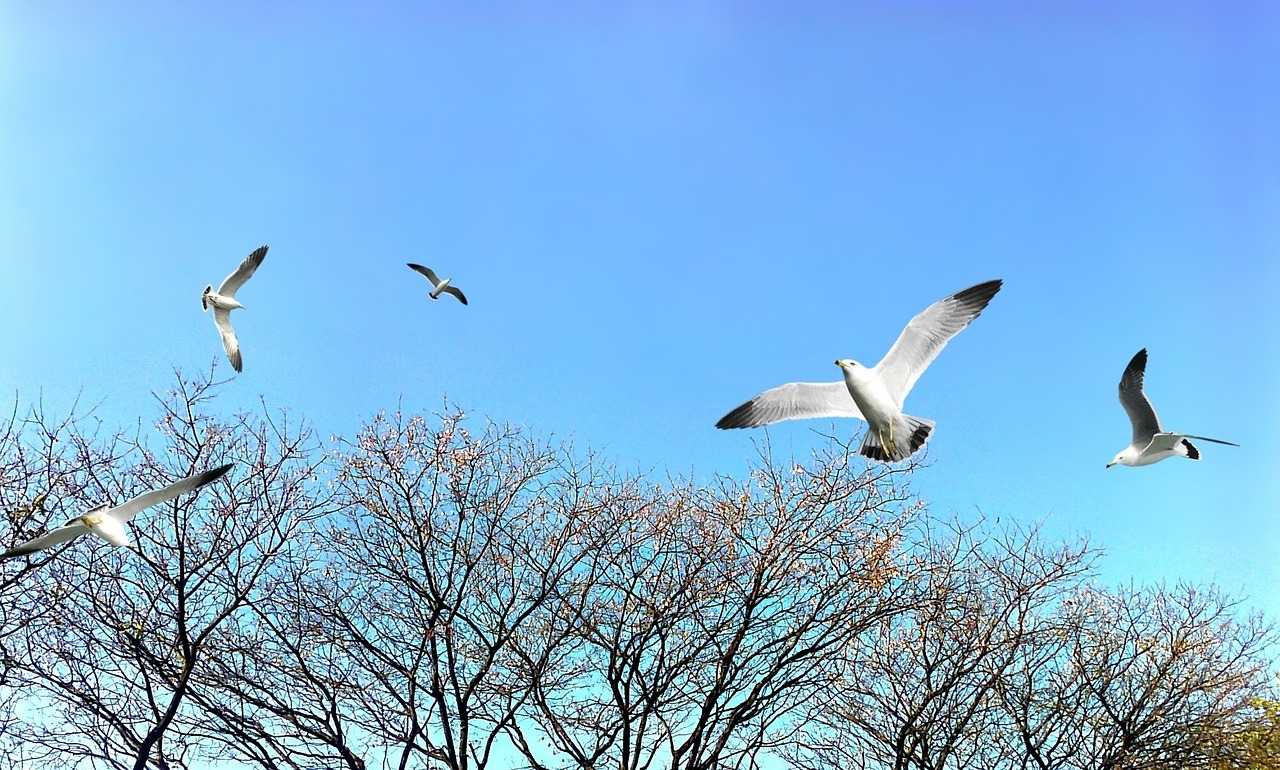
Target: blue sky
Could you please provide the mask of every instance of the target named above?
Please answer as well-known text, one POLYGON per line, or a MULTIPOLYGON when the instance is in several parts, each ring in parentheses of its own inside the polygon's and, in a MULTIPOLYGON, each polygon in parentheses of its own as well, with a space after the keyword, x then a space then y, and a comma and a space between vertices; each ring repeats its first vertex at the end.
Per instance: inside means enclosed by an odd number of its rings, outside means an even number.
MULTIPOLYGON (((910 317, 937 299, 989 278, 1004 278, 1004 291, 940 356, 907 399, 908 411, 939 423, 914 488, 939 511, 1044 523, 1050 537, 1085 535, 1107 552, 1103 573, 1110 582, 1215 581, 1280 617, 1280 392, 1280 13, 1273 4, 951 3, 246 3, 50 3, 14 1, 0 5, 0 253, 6 277, 0 313, 0 394, 65 410, 78 393, 112 426, 154 420, 153 392, 226 359, 198 296, 261 243, 272 247, 236 311, 246 370, 222 390, 221 409, 290 406, 326 434, 348 434, 378 409, 439 410, 446 396, 476 416, 520 423, 612 457, 621 468, 681 474, 741 473, 763 431, 715 431, 714 421, 750 396, 788 380, 836 381, 835 357, 878 361, 910 317), (1103 469, 1130 438, 1115 386, 1131 355, 1148 347, 1147 388, 1168 428, 1237 441, 1241 449, 1203 444, 1204 461, 1103 469), (471 306, 426 299, 427 285, 405 262, 428 264, 467 292, 471 306)), ((788 422, 768 430, 776 453, 806 455, 832 422, 788 422)), ((862 426, 844 420, 834 430, 846 437, 862 426)))

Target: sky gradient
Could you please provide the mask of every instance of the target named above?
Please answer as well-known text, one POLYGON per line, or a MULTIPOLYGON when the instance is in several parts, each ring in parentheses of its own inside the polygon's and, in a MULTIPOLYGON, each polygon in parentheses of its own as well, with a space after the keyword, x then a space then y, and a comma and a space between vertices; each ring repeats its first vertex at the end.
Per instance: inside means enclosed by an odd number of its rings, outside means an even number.
MULTIPOLYGON (((378 410, 438 411, 447 398, 479 419, 516 422, 654 474, 741 474, 764 431, 715 431, 716 419, 759 391, 790 381, 837 381, 836 357, 877 362, 912 315, 946 295, 993 277, 1006 282, 985 312, 944 350, 907 398, 907 412, 938 422, 913 488, 938 511, 1043 523, 1051 538, 1085 536, 1108 553, 1101 569, 1108 582, 1213 581, 1280 618, 1280 266, 1280 12, 1274 4, 948 3, 370 3, 95 4, 0 2, 0 259, 5 267, 0 395, 64 412, 78 396, 113 428, 155 420, 153 392, 170 388, 175 372, 233 374, 198 296, 262 243, 272 247, 234 313, 245 370, 221 390, 220 410, 290 407, 325 435, 348 434, 378 410), (1131 436, 1115 390, 1126 362, 1148 348, 1147 390, 1167 428, 1238 442, 1241 449, 1202 443, 1203 461, 1103 469, 1131 436), (466 292, 471 305, 427 299, 428 284, 404 263, 425 263, 466 292)), ((775 454, 805 456, 826 431, 847 438, 861 422, 787 422, 768 429, 775 454)))

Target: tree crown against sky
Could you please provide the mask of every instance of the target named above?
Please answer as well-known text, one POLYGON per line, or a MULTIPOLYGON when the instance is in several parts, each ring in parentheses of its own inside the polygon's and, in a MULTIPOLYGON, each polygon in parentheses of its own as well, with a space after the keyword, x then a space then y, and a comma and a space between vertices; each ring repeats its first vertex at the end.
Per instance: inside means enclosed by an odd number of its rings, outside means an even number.
POLYGON ((259 768, 506 767, 752 768, 784 760, 800 767, 951 768, 1224 767, 1264 754, 1274 726, 1273 633, 1268 622, 1213 586, 1104 586, 1096 578, 1100 550, 1086 542, 1050 542, 1035 527, 938 517, 910 490, 911 467, 866 466, 839 440, 806 458, 781 458, 765 442, 748 476, 703 485, 651 473, 623 473, 599 456, 519 427, 479 420, 451 407, 436 415, 379 413, 351 437, 322 440, 309 420, 263 404, 258 411, 221 415, 211 374, 177 381, 150 422, 116 429, 87 411, 58 418, 36 405, 16 408, 0 436, 7 541, 33 534, 103 500, 118 500, 215 463, 236 462, 228 477, 135 518, 132 551, 87 541, 7 565, 0 592, 4 750, 13 761, 57 760, 79 767, 259 768))

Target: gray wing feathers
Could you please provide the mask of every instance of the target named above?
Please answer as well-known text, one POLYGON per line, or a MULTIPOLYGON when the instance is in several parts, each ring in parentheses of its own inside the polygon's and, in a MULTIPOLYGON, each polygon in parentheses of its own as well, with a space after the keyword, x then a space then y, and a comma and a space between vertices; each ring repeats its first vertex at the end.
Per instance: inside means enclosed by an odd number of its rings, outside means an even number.
POLYGON ((128 522, 139 512, 159 503, 172 499, 186 492, 194 490, 220 477, 228 472, 233 464, 227 464, 220 467, 190 476, 163 488, 142 494, 110 510, 109 515, 121 522, 128 522))
POLYGON ((0 560, 8 559, 41 551, 88 533, 89 529, 78 521, 66 525, 42 536, 32 539, 12 548, 0 555, 0 560))
POLYGON ((829 383, 790 383, 765 391, 728 413, 716 423, 716 427, 722 429, 757 427, 791 419, 834 417, 848 417, 864 419, 843 381, 829 383))
POLYGON ((215 323, 220 332, 224 349, 235 371, 242 372, 242 359, 236 335, 231 325, 230 310, 214 307, 214 314, 215 323))
POLYGON ((225 279, 220 286, 217 293, 227 297, 234 297, 235 292, 251 277, 262 262, 269 247, 265 245, 254 251, 240 264, 238 268, 225 279))
POLYGON ((1146 446, 1154 435, 1162 432, 1158 416, 1143 390, 1145 368, 1147 361, 1147 352, 1145 347, 1134 356, 1126 367, 1119 385, 1119 399, 1130 420, 1133 430, 1132 446, 1141 447, 1146 446))
POLYGON ((412 263, 406 263, 409 267, 423 275, 432 283, 433 287, 438 285, 440 281, 436 275, 431 269, 424 266, 412 263))
POLYGON ((911 319, 891 349, 874 368, 900 409, 906 397, 920 376, 950 339, 977 317, 1001 288, 1002 280, 997 279, 976 285, 938 301, 911 319))
POLYGON ((458 289, 452 286, 448 286, 443 289, 443 292, 454 296, 464 305, 468 304, 465 295, 458 289))

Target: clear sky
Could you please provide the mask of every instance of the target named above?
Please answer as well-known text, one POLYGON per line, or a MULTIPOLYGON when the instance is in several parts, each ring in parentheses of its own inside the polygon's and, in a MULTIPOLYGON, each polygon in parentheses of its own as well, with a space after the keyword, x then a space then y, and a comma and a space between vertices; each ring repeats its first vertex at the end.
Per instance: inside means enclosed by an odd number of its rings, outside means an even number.
MULTIPOLYGON (((791 380, 837 381, 836 357, 877 362, 910 317, 938 299, 986 279, 1004 278, 1004 291, 942 353, 909 396, 906 411, 938 422, 914 488, 939 511, 1044 523, 1052 538, 1085 534, 1107 552, 1103 573, 1110 582, 1215 581, 1280 617, 1280 13, 1275 3, 945 2, 219 3, 80 3, 0 1, 0 313, 0 395, 65 411, 77 394, 113 427, 155 420, 152 392, 169 388, 174 372, 232 374, 199 296, 262 243, 272 248, 235 311, 246 371, 224 388, 220 408, 292 407, 326 435, 347 434, 379 409, 438 410, 446 397, 477 417, 516 422, 600 451, 624 469, 681 474, 741 473, 764 431, 716 431, 714 421, 753 394, 791 380), (1125 363, 1143 346, 1150 350, 1147 389, 1168 428, 1239 442, 1241 449, 1202 443, 1203 461, 1103 469, 1131 436, 1115 390, 1125 363), (427 299, 427 283, 404 263, 426 263, 468 293, 471 305, 427 299)), ((783 423, 768 430, 776 453, 806 455, 833 421, 783 423)), ((833 430, 846 437, 863 426, 840 420, 833 430)))

